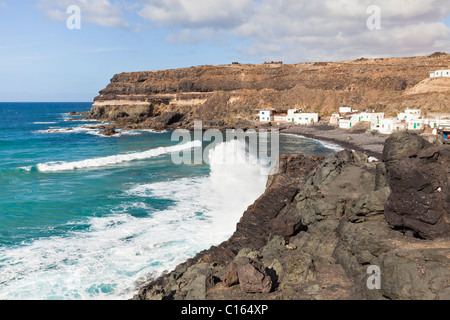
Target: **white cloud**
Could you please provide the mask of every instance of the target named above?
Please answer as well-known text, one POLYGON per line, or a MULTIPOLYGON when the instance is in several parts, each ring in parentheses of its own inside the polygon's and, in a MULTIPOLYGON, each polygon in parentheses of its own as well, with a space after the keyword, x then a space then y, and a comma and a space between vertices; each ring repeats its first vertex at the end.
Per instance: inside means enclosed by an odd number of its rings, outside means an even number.
POLYGON ((331 0, 317 1, 295 0, 262 0, 255 10, 255 14, 243 24, 236 28, 236 33, 254 40, 249 48, 239 48, 244 55, 250 57, 260 52, 263 59, 285 59, 290 61, 309 60, 335 60, 350 59, 362 56, 368 57, 425 54, 438 50, 444 51, 450 47, 450 29, 442 23, 438 22, 450 13, 450 2, 443 0, 428 0, 424 1, 402 0, 395 1, 381 0, 377 1, 367 0, 331 0), (375 2, 381 8, 381 30, 370 31, 366 26, 366 22, 370 15, 366 9, 375 2))
POLYGON ((119 4, 106 0, 39 0, 38 7, 45 12, 48 17, 55 20, 65 20, 68 16, 66 12, 67 8, 71 5, 76 5, 80 7, 82 21, 107 27, 115 27, 124 28, 128 27, 128 23, 125 18, 122 10, 119 4))
POLYGON ((229 29, 241 24, 247 16, 248 12, 252 10, 253 4, 252 0, 230 0, 226 1, 208 0, 143 0, 143 7, 138 13, 143 17, 164 27, 170 27, 181 26, 187 28, 204 28, 204 27, 229 29))
MULTIPOLYGON (((65 10, 71 4, 80 5, 83 21, 110 27, 126 27, 130 24, 124 17, 124 10, 135 13, 149 22, 152 28, 159 28, 169 31, 165 41, 172 43, 191 44, 206 42, 222 43, 232 37, 246 40, 249 45, 235 48, 242 56, 236 58, 255 61, 270 60, 282 60, 289 62, 327 60, 342 60, 363 57, 382 57, 427 54, 437 51, 447 51, 450 46, 450 28, 441 22, 450 15, 450 1, 446 0, 245 0, 143 0, 136 1, 118 0, 38 0, 49 17, 59 20, 67 18, 65 10), (381 13, 381 29, 372 31, 367 28, 367 8, 371 5, 379 6, 381 13)), ((138 30, 146 30, 145 26, 138 23, 138 30)))

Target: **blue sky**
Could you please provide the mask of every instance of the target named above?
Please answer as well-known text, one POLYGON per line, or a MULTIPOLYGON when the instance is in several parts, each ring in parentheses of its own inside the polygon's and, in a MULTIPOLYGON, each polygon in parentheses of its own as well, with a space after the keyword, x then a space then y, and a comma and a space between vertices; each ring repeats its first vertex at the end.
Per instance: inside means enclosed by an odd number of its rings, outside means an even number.
POLYGON ((313 1, 291 0, 136 0, 0 0, 0 101, 91 101, 106 86, 113 75, 121 72, 168 69, 210 64, 226 64, 236 61, 244 63, 260 63, 273 60, 282 60, 287 63, 346 60, 361 57, 379 57, 424 55, 439 51, 450 52, 450 6, 447 0, 398 1, 334 0, 313 1), (66 25, 66 8, 73 3, 81 9, 81 30, 69 30, 66 25), (370 3, 377 3, 381 9, 381 29, 369 31, 365 22, 370 15, 366 10, 370 3))

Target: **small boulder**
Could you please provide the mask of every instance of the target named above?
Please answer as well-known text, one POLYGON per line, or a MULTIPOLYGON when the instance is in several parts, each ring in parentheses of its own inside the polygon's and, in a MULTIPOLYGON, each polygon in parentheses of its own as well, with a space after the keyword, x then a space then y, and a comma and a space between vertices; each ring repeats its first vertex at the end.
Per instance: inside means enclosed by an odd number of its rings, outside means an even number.
POLYGON ((405 131, 400 131, 393 134, 386 139, 384 149, 383 148, 382 160, 386 165, 387 168, 398 162, 401 159, 405 157, 410 157, 417 154, 421 150, 430 146, 428 142, 416 133, 412 133, 405 131))
POLYGON ((258 261, 245 257, 239 257, 237 260, 237 267, 238 275, 240 286, 243 291, 247 293, 270 293, 272 286, 272 281, 269 275, 266 273, 264 265, 258 261))
POLYGON ((292 214, 287 214, 283 215, 280 215, 271 221, 270 230, 273 235, 279 235, 285 237, 290 237, 296 234, 299 229, 300 229, 302 225, 301 220, 301 216, 296 216, 292 214))

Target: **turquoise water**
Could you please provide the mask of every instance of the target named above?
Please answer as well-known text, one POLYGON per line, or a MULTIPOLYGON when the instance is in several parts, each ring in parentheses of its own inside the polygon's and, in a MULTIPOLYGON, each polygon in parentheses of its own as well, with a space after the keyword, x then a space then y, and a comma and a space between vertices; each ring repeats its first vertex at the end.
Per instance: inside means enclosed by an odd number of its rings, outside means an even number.
MULTIPOLYGON (((0 299, 128 299, 135 293, 142 281, 171 269, 196 253, 225 240, 231 235, 244 210, 263 192, 267 176, 258 164, 226 167, 216 161, 224 150, 218 145, 210 155, 210 164, 194 165, 190 164, 174 165, 169 152, 180 145, 170 140, 173 132, 129 131, 110 138, 98 135, 98 130, 86 128, 99 122, 69 121, 68 112, 90 110, 91 103, 0 103, 0 299)), ((281 135, 281 152, 312 154, 325 154, 335 151, 314 140, 281 135)), ((195 145, 188 145, 185 150, 194 150, 195 145)))

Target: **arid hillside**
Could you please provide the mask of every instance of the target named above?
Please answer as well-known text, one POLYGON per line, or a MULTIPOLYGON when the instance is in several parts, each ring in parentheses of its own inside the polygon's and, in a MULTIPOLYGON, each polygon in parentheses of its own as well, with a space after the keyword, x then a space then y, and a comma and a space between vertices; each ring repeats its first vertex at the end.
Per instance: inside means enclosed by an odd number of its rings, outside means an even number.
POLYGON ((263 108, 273 108, 279 111, 284 111, 290 108, 301 107, 310 112, 320 112, 323 117, 336 112, 339 106, 348 105, 360 110, 368 109, 385 112, 389 115, 394 115, 405 108, 419 108, 426 112, 450 112, 450 78, 429 79, 429 73, 435 70, 450 68, 450 54, 436 53, 429 56, 381 59, 359 59, 351 61, 289 64, 276 63, 254 64, 237 64, 214 66, 201 66, 171 70, 123 73, 115 75, 108 86, 95 98, 91 113, 91 118, 114 120, 136 123, 170 112, 179 114, 186 124, 195 119, 213 122, 229 123, 235 119, 252 119, 257 110, 263 108))

